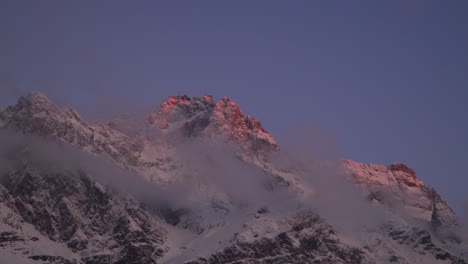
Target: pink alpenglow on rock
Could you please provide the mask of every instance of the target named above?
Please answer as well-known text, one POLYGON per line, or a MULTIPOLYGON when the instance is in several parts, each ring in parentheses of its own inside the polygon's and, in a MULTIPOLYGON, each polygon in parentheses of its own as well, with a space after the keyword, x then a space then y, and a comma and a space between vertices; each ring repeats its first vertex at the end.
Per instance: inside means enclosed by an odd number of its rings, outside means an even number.
POLYGON ((243 112, 237 104, 228 97, 224 97, 216 103, 210 94, 202 97, 191 97, 185 96, 172 96, 163 102, 156 111, 149 116, 146 120, 147 125, 152 129, 158 129, 165 133, 171 133, 175 132, 180 133, 184 136, 190 138, 201 136, 205 136, 209 138, 221 138, 228 141, 234 141, 240 144, 243 148, 252 149, 256 151, 267 150, 277 150, 277 144, 275 139, 262 126, 260 122, 251 116, 245 117, 243 112))

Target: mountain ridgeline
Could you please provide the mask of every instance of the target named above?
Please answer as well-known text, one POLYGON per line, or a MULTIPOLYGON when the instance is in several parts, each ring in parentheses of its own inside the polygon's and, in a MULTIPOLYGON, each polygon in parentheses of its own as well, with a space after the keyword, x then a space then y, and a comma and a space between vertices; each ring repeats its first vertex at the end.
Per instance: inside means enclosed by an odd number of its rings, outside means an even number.
POLYGON ((245 115, 235 102, 225 97, 217 102, 207 95, 202 97, 172 96, 162 102, 156 110, 140 120, 115 119, 106 124, 89 123, 74 110, 54 103, 41 93, 33 93, 19 98, 17 103, 0 111, 0 263, 46 263, 77 264, 170 263, 177 264, 254 263, 263 264, 298 263, 448 263, 459 264, 468 263, 468 244, 463 228, 454 212, 436 191, 418 178, 414 170, 403 164, 395 163, 389 166, 361 163, 349 160, 317 160, 304 154, 289 155, 254 117, 245 115))

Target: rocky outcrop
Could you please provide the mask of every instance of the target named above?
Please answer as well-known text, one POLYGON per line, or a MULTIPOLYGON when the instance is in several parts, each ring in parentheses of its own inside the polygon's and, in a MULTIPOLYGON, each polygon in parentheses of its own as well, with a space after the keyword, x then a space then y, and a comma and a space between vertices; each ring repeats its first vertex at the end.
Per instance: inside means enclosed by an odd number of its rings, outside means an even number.
MULTIPOLYGON (((25 164, 3 176, 1 185, 3 196, 1 202, 25 222, 30 224, 43 235, 52 241, 62 243, 72 252, 80 256, 83 263, 142 263, 156 263, 156 259, 162 256, 167 249, 164 245, 166 238, 166 232, 160 225, 156 219, 141 208, 138 202, 120 196, 109 189, 102 186, 84 174, 77 172, 62 172, 46 171, 42 168, 38 169, 25 164)), ((47 261, 51 263, 75 263, 64 261, 62 257, 47 255, 30 255, 29 259, 47 261)), ((10 242, 21 239, 29 239, 19 236, 6 236, 10 242)))
MULTIPOLYGON (((457 256, 443 249, 442 247, 435 244, 431 235, 428 231, 420 228, 415 227, 403 229, 398 227, 394 225, 388 225, 383 228, 387 233, 389 237, 396 241, 399 245, 403 245, 409 248, 413 251, 420 255, 432 255, 436 261, 447 261, 448 263, 459 264, 464 264, 468 263, 468 262, 457 256)), ((404 258, 399 257, 395 256, 391 259, 391 262, 398 263, 409 263, 404 260, 404 258)))
POLYGON ((226 97, 222 98, 219 102, 215 103, 211 96, 197 97, 190 97, 185 96, 173 96, 164 101, 157 110, 146 119, 146 123, 154 129, 160 129, 163 134, 178 133, 186 137, 190 138, 202 136, 211 137, 220 137, 225 140, 231 140, 236 142, 249 151, 257 152, 273 150, 277 149, 277 144, 275 140, 262 126, 259 121, 250 116, 245 117, 239 106, 233 101, 226 97))
POLYGON ((202 258, 185 263, 187 264, 243 263, 268 264, 274 264, 289 263, 293 264, 306 263, 351 263, 355 264, 376 263, 361 249, 346 245, 340 240, 331 226, 313 212, 302 212, 287 220, 283 231, 271 238, 263 238, 253 241, 245 241, 240 238, 236 238, 232 245, 218 252, 207 258, 202 258))

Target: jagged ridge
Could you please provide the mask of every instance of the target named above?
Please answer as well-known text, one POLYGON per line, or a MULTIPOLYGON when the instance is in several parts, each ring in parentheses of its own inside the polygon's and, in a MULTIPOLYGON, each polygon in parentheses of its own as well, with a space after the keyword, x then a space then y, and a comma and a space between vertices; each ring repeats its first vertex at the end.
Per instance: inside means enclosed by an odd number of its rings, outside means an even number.
POLYGON ((146 119, 147 124, 155 128, 159 128, 163 131, 172 130, 179 130, 181 134, 187 137, 195 137, 203 135, 213 137, 220 134, 224 137, 228 139, 234 140, 253 151, 259 151, 265 149, 276 149, 277 145, 276 141, 262 126, 260 122, 251 116, 245 117, 239 106, 234 101, 224 96, 220 101, 216 103, 211 96, 197 97, 192 97, 185 96, 172 96, 165 100, 158 109, 146 119))
MULTIPOLYGON (((132 261, 150 263, 155 262, 168 249, 164 246, 166 230, 157 223, 163 220, 148 212, 137 204, 112 192, 104 191, 89 176, 76 177, 68 175, 35 173, 29 169, 17 168, 10 172, 0 186, 2 190, 2 209, 11 213, 2 216, 3 221, 11 224, 8 230, 28 223, 48 239, 64 244, 69 251, 70 257, 47 255, 33 255, 38 261, 43 260, 58 263, 115 263, 132 261), (112 218, 112 228, 104 227, 106 221, 95 222, 83 204, 97 208, 95 217, 112 218), (88 241, 96 241, 102 235, 106 236, 105 241, 89 248, 81 247, 88 241), (112 251, 99 257, 95 252, 103 249, 112 251), (111 207, 102 204, 102 199, 106 201, 111 207), (93 229, 95 223, 99 228, 93 229), (58 201, 53 197, 61 197, 58 201)), ((453 246, 462 243, 456 235, 447 231, 457 225, 456 216, 435 190, 424 184, 408 166, 401 164, 386 166, 344 161, 343 165, 351 181, 362 187, 369 199, 391 209, 395 203, 401 203, 414 218, 431 225, 414 228, 401 219, 374 234, 370 234, 369 248, 355 248, 344 243, 339 236, 331 238, 324 234, 317 237, 302 234, 302 229, 282 229, 275 237, 265 238, 260 236, 252 241, 234 240, 223 249, 194 263, 210 263, 234 261, 238 263, 303 263, 317 257, 325 263, 339 263, 352 261, 365 263, 384 259, 396 263, 425 263, 438 260, 447 263, 467 263, 450 250, 453 246), (288 241, 299 237, 313 240, 291 246, 288 241), (413 239, 421 239, 416 251, 413 239), (398 254, 397 250, 411 250, 406 254, 398 254), (428 255, 423 258, 416 257, 411 254, 428 255), (429 243, 426 234, 434 236, 429 243), (319 247, 310 247, 319 242, 319 247)), ((223 98, 217 103, 209 96, 202 97, 174 96, 164 101, 159 108, 146 119, 146 129, 136 137, 127 135, 112 125, 87 124, 76 111, 55 104, 42 94, 36 93, 20 98, 17 104, 0 111, 0 127, 28 134, 51 137, 78 147, 94 155, 98 154, 108 156, 118 166, 157 176, 164 173, 171 178, 178 169, 170 158, 170 150, 164 148, 163 155, 151 141, 152 131, 157 131, 156 136, 163 138, 169 135, 181 136, 186 139, 201 137, 220 137, 241 145, 245 152, 258 153, 278 150, 276 140, 251 116, 245 117, 238 105, 228 98, 223 98)), ((292 188, 300 184, 292 173, 277 171, 266 159, 253 164, 262 168, 275 179, 286 182, 292 188)), ((312 230, 327 230, 331 235, 334 231, 321 219, 312 216, 301 220, 293 220, 292 227, 306 221, 316 221, 312 230)), ((14 244, 30 239, 25 233, 7 231, 0 236, 6 242, 14 244)))

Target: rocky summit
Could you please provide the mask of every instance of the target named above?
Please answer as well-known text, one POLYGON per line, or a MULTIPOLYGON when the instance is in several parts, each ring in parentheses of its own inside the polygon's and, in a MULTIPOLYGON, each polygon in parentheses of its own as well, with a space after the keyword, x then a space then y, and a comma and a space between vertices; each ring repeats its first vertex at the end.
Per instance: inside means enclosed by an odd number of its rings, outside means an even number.
POLYGON ((314 160, 304 163, 297 162, 282 149, 271 134, 253 116, 246 116, 234 101, 225 97, 216 102, 209 94, 202 97, 172 96, 162 102, 155 111, 138 120, 132 120, 132 130, 122 120, 101 124, 87 122, 76 111, 55 103, 39 92, 20 97, 17 103, 0 111, 0 263, 68 263, 73 264, 150 263, 196 264, 217 263, 407 263, 468 263, 468 241, 457 216, 435 189, 425 184, 409 166, 399 163, 386 165, 366 164, 348 160, 314 160))
POLYGON ((203 97, 173 96, 163 102, 157 110, 148 117, 146 121, 149 126, 160 130, 164 133, 175 130, 179 131, 184 137, 212 136, 221 135, 226 139, 236 141, 251 151, 259 151, 263 149, 269 150, 278 148, 275 140, 262 126, 258 120, 250 116, 245 117, 239 106, 229 98, 225 97, 216 103, 211 96, 207 95, 203 97))

